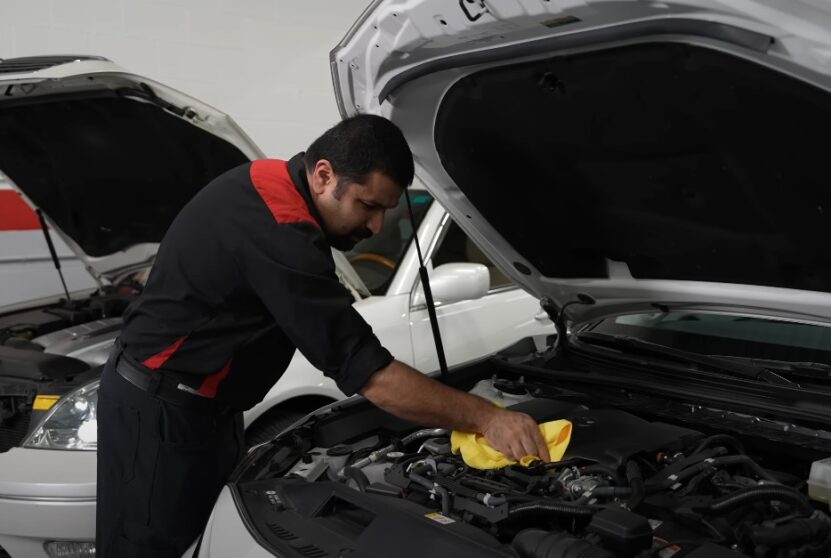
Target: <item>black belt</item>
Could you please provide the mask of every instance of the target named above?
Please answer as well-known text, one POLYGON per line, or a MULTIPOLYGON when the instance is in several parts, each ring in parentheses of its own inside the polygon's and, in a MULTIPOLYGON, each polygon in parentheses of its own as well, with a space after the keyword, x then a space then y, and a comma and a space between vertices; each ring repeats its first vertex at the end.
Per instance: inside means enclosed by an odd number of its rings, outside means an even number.
POLYGON ((115 371, 123 378, 136 387, 166 402, 203 414, 219 415, 226 414, 232 411, 227 404, 200 395, 192 388, 171 378, 158 371, 152 371, 134 361, 117 343, 116 352, 115 371))

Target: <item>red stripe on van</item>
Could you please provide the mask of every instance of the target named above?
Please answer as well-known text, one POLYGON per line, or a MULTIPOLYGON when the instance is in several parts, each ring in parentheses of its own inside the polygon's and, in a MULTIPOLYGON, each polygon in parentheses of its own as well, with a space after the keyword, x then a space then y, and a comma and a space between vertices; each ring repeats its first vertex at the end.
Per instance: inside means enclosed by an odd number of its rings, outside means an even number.
POLYGON ((0 190, 0 231, 17 231, 36 230, 40 229, 40 222, 34 210, 24 202, 20 195, 15 190, 0 190))

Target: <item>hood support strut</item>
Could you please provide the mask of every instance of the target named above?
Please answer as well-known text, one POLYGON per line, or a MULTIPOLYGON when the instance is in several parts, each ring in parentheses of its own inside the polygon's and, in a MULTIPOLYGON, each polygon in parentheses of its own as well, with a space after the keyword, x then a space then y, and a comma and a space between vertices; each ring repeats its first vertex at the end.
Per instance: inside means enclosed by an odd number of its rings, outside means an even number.
MULTIPOLYGON (((414 237, 419 263, 419 273, 425 296, 426 305, 430 321, 439 362, 441 379, 446 379, 448 372, 446 359, 436 314, 434 301, 430 286, 429 277, 425 265, 418 237, 418 231, 415 230, 414 237)), ((415 228, 416 222, 413 211, 408 189, 405 187, 405 197, 411 222, 415 228)))
POLYGON ((71 302, 70 294, 62 272, 60 262, 50 235, 48 227, 41 210, 37 208, 36 212, 43 232, 45 237, 52 260, 60 278, 66 296, 67 302, 71 302))

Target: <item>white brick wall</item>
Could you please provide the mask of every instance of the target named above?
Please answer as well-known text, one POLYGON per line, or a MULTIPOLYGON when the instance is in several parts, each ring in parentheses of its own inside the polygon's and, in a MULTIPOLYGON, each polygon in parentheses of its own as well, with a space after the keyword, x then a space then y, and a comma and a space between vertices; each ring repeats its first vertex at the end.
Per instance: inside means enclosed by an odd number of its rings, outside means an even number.
POLYGON ((328 53, 370 1, 367 0, 0 0, 0 58, 46 54, 94 54, 108 57, 129 70, 187 92, 232 115, 270 157, 288 157, 301 150, 339 118, 334 101, 328 65, 328 53))

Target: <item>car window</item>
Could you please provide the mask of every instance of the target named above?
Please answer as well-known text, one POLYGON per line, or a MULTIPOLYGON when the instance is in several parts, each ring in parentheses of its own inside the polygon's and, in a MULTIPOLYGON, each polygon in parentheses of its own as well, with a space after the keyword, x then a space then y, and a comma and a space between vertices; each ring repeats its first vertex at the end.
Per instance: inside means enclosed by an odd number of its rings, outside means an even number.
POLYGON ((799 362, 821 362, 831 364, 831 328, 822 326, 770 319, 728 314, 679 311, 671 311, 620 316, 600 322, 590 329, 602 333, 631 335, 645 340, 697 353, 799 362))
POLYGON ((413 232, 421 223, 432 202, 430 194, 424 191, 410 191, 415 221, 415 227, 411 222, 404 193, 402 195, 396 208, 385 212, 384 225, 380 233, 358 243, 352 250, 344 253, 372 295, 384 295, 413 238, 413 232))
POLYGON ((498 269, 492 262, 461 229, 455 222, 450 221, 448 229, 432 259, 433 267, 448 263, 479 263, 485 265, 488 269, 490 277, 490 290, 513 285, 512 280, 498 269))

